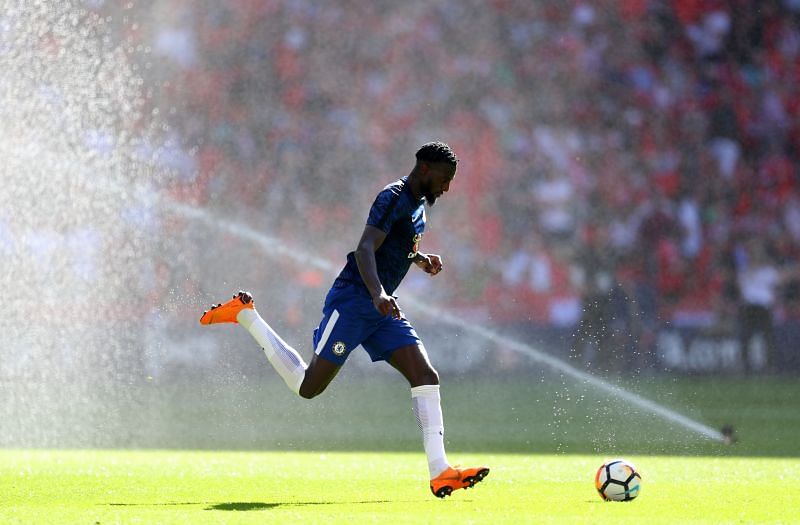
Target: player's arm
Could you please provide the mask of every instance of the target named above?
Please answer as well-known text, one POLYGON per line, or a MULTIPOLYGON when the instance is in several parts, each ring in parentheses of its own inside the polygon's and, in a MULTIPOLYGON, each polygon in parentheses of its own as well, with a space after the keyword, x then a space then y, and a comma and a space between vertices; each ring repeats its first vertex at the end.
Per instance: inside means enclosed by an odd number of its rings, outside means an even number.
POLYGON ((416 256, 414 257, 413 262, 425 272, 433 276, 442 271, 443 265, 441 257, 436 254, 425 254, 421 252, 417 252, 416 256))
POLYGON ((376 309, 383 315, 391 315, 396 318, 400 318, 402 314, 394 297, 387 294, 380 281, 378 274, 375 253, 385 239, 387 234, 380 229, 370 225, 366 225, 354 254, 360 274, 372 298, 376 309))

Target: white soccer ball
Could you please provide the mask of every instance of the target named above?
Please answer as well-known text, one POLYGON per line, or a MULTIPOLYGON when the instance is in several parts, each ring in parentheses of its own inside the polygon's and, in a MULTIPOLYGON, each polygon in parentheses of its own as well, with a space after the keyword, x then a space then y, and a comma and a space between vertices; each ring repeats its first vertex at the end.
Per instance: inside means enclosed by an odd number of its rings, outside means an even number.
POLYGON ((641 475, 633 464, 623 459, 613 459, 605 462, 598 470, 595 476, 595 486, 602 499, 608 501, 629 501, 634 499, 639 495, 641 487, 641 475))

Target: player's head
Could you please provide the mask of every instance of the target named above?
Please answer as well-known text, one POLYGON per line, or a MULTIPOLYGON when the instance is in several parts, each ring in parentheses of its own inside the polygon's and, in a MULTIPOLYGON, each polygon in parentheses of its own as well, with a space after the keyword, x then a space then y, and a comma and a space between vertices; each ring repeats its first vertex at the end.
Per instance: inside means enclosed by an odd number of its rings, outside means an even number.
POLYGON ((452 149, 446 144, 442 142, 430 142, 421 146, 416 153, 416 163, 415 170, 420 176, 422 193, 429 205, 433 205, 438 197, 449 190, 450 183, 455 176, 458 160, 452 149))

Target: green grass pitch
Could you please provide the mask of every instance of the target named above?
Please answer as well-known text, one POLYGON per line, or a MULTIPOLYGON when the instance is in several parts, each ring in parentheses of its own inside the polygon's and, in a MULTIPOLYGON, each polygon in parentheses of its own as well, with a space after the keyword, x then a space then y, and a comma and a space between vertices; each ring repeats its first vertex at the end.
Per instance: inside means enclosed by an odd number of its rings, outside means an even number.
POLYGON ((734 424, 739 442, 725 447, 583 386, 530 376, 450 378, 442 388, 449 460, 466 464, 486 463, 493 469, 488 478, 474 489, 459 491, 442 502, 430 495, 420 435, 411 411, 408 389, 399 376, 371 381, 345 371, 323 396, 310 402, 297 398, 272 376, 214 383, 150 382, 92 390, 92 397, 72 385, 14 384, 10 396, 0 396, 0 524, 213 523, 617 523, 800 523, 800 384, 793 378, 651 378, 626 385, 651 399, 716 428, 734 424), (604 459, 622 456, 634 462, 643 474, 642 494, 631 503, 604 503, 594 491, 593 475, 604 459))
POLYGON ((311 452, 91 451, 0 451, 0 523, 188 523, 590 523, 800 523, 800 459, 630 456, 643 473, 642 494, 629 503, 602 502, 593 488, 593 473, 603 458, 584 455, 531 455, 499 454, 459 455, 464 462, 487 462, 493 471, 482 484, 439 501, 427 489, 425 459, 421 453, 311 452))

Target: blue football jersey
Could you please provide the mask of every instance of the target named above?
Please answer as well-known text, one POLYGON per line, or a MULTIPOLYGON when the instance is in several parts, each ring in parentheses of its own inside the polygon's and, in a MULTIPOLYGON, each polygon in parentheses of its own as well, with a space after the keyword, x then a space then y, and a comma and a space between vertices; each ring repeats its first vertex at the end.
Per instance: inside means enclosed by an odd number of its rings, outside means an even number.
MULTIPOLYGON (((423 235, 426 221, 424 199, 415 199, 408 185, 407 176, 386 186, 377 196, 370 210, 366 224, 378 228, 387 233, 386 238, 375 254, 379 279, 387 294, 392 294, 399 285, 407 272, 417 251, 419 243, 423 235)), ((338 276, 335 284, 354 283, 359 284, 366 289, 355 260, 354 251, 347 254, 347 263, 338 276)))

